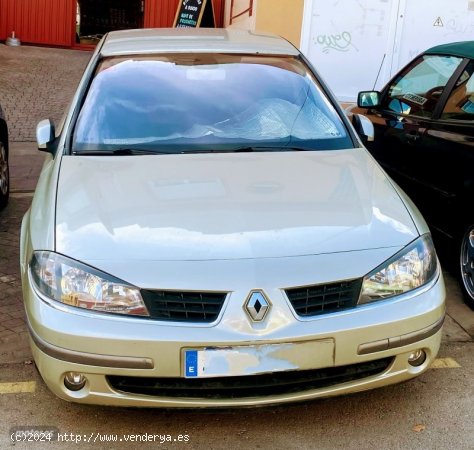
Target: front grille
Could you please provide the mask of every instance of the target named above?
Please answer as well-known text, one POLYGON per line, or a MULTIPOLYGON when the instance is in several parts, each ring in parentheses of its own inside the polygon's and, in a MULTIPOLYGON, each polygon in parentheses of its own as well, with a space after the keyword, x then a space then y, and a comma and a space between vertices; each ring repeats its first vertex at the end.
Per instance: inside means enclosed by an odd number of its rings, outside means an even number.
POLYGON ((190 292, 146 290, 142 289, 141 294, 152 319, 167 321, 196 322, 201 323, 210 323, 217 319, 224 303, 227 293, 190 292))
POLYGON ((277 372, 268 374, 233 377, 206 378, 202 379, 133 377, 121 376, 108 376, 107 380, 114 389, 127 393, 139 394, 160 397, 222 399, 229 399, 289 394, 327 387, 351 381, 358 380, 384 372, 392 362, 394 358, 385 358, 379 360, 351 365, 313 370, 277 372))
POLYGON ((300 316, 306 317, 340 311, 356 307, 363 279, 355 279, 357 280, 346 281, 295 288, 285 290, 288 298, 296 313, 300 316))

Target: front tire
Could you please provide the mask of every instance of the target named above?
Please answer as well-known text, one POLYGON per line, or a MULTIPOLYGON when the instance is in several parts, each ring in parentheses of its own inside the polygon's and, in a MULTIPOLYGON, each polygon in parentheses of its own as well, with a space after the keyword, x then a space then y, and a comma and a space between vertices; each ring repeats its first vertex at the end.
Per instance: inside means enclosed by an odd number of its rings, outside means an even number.
POLYGON ((9 181, 9 175, 8 158, 6 150, 4 143, 0 140, 0 209, 3 209, 7 205, 9 196, 9 188, 10 190, 9 181))
POLYGON ((465 302, 474 310, 474 224, 467 227, 461 241, 460 252, 460 269, 461 287, 463 291, 465 302))

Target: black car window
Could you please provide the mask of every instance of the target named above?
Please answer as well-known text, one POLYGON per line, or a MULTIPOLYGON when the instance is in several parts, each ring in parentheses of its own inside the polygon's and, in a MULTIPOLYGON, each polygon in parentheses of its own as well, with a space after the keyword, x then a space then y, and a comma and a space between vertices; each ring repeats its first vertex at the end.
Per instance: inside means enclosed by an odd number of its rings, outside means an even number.
POLYGON ((276 151, 296 149, 313 150, 326 150, 352 148, 353 144, 342 120, 307 66, 297 57, 229 54, 167 54, 117 57, 106 58, 100 63, 78 119, 73 140, 73 152, 106 152, 138 150, 160 153, 181 153, 207 151, 276 151))
POLYGON ((390 86, 387 95, 384 99, 382 105, 383 108, 401 115, 411 115, 425 117, 431 117, 445 86, 463 59, 451 56, 429 55, 424 55, 417 59, 400 74, 390 86))
POLYGON ((449 97, 442 113, 441 119, 456 120, 474 120, 474 61, 471 61, 458 79, 449 97))

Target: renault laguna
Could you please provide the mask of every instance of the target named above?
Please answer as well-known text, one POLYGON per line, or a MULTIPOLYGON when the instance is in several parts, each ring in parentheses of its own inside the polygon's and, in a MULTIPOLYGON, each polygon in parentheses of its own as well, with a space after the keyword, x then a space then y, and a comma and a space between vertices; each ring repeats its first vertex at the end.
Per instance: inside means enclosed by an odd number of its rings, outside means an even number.
POLYGON ((50 119, 37 125, 38 146, 47 154, 30 210, 24 216, 21 233, 21 265, 24 300, 34 360, 48 388, 64 400, 93 404, 166 407, 216 407, 268 405, 362 391, 407 380, 426 371, 438 352, 445 311, 443 279, 427 225, 407 196, 392 182, 365 149, 362 141, 373 139, 373 128, 365 117, 355 115, 351 124, 304 55, 282 38, 240 31, 164 29, 111 32, 103 38, 93 55, 62 124, 56 128, 50 119))

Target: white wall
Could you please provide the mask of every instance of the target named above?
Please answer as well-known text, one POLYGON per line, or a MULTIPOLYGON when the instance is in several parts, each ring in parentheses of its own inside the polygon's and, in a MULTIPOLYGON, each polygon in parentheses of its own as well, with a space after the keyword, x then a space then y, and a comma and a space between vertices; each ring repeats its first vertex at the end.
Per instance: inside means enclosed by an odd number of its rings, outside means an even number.
POLYGON ((462 40, 474 40, 474 0, 305 0, 305 8, 302 33, 301 48, 341 101, 354 101, 358 91, 372 89, 380 70, 376 88, 380 89, 398 70, 415 56, 426 49, 437 44, 462 40))
POLYGON ((467 40, 474 40, 474 0, 403 0, 402 5, 403 17, 399 17, 400 27, 400 36, 397 40, 394 49, 394 68, 402 67, 418 54, 430 47, 443 43, 467 40))

